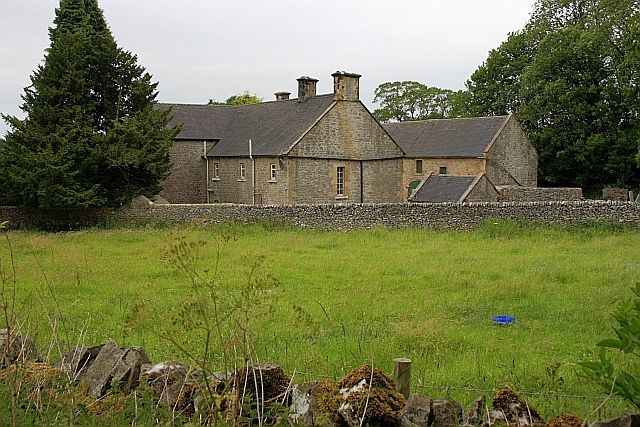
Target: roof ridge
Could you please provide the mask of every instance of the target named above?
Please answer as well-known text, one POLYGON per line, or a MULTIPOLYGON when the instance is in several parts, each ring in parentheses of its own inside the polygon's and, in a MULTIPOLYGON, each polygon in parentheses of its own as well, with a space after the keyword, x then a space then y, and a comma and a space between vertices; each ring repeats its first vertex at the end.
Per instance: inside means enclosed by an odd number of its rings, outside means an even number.
MULTIPOLYGON (((294 98, 290 99, 281 101, 275 100, 266 101, 254 104, 231 105, 223 104, 212 104, 204 103, 206 104, 190 103, 175 103, 159 102, 155 105, 166 106, 174 106, 197 107, 202 107, 211 108, 218 107, 231 109, 234 108, 248 108, 265 105, 288 103, 294 102, 298 102, 298 98, 294 98)), ((324 97, 333 96, 333 93, 328 93, 312 96, 314 97, 308 98, 306 102, 310 100, 310 99, 324 97)))
POLYGON ((510 114, 506 115, 485 116, 473 117, 465 117, 443 118, 436 118, 417 120, 410 120, 399 122, 395 122, 383 123, 383 125, 392 125, 415 124, 421 124, 429 122, 442 121, 473 120, 496 119, 504 119, 510 116, 510 114))

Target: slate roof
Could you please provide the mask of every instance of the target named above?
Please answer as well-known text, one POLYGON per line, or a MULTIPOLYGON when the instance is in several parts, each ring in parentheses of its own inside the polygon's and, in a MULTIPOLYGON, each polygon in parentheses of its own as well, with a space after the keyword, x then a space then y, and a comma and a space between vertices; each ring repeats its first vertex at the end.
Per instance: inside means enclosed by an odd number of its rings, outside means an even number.
POLYGON ((334 94, 313 96, 301 104, 297 99, 268 102, 253 105, 233 106, 162 104, 161 107, 172 107, 172 124, 183 124, 182 130, 176 139, 220 140, 207 154, 212 157, 227 157, 248 156, 248 142, 251 138, 253 154, 257 156, 274 156, 286 154, 295 142, 306 133, 334 102, 334 94))
POLYGON ((402 149, 408 157, 424 158, 445 157, 472 157, 477 158, 484 157, 486 151, 491 142, 510 116, 495 116, 490 117, 448 119, 439 119, 383 124, 384 128, 402 149))
POLYGON ((225 128, 232 111, 231 107, 223 106, 184 104, 168 104, 162 103, 157 105, 157 108, 166 109, 171 109, 171 120, 168 126, 182 125, 181 131, 176 137, 177 140, 215 140, 220 138, 221 130, 225 128))
POLYGON ((449 202, 459 202, 461 198, 475 180, 476 176, 460 176, 438 175, 430 175, 418 189, 411 199, 412 202, 434 203, 449 202))

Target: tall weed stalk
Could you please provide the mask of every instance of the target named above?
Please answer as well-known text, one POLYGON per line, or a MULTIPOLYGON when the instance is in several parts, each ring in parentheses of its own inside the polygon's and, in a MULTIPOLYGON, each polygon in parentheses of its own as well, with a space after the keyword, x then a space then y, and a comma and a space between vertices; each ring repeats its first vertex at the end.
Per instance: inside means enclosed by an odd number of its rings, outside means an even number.
MULTIPOLYGON (((0 258, 0 270, 1 284, 0 297, 2 300, 2 307, 4 319, 6 327, 6 337, 4 343, 2 366, 7 367, 12 363, 9 359, 11 343, 14 335, 14 328, 16 324, 15 312, 17 288, 17 275, 13 248, 8 233, 5 237, 9 252, 9 265, 7 266, 4 260, 0 258)), ((8 375, 8 384, 11 395, 12 426, 17 426, 17 414, 18 384, 19 372, 16 368, 12 374, 8 375)), ((0 223, 0 231, 6 229, 7 222, 0 223)))
MULTIPOLYGON (((242 369, 247 369, 254 362, 254 324, 274 311, 277 298, 275 293, 280 283, 273 277, 261 271, 265 258, 259 257, 247 262, 247 278, 239 284, 224 282, 219 275, 224 246, 235 239, 230 235, 212 237, 211 241, 195 240, 179 237, 166 248, 164 255, 170 267, 186 276, 189 282, 191 295, 185 302, 172 309, 170 313, 170 328, 159 326, 155 328, 160 338, 170 343, 200 370, 202 382, 207 395, 208 414, 202 414, 214 425, 225 416, 226 404, 221 396, 226 395, 229 390, 225 389, 222 393, 216 393, 216 379, 242 369), (201 266, 201 252, 208 249, 212 243, 215 251, 212 266, 201 266), (202 342, 201 348, 193 348, 194 336, 196 342, 202 342), (223 373, 216 373, 215 366, 222 367, 223 373)), ((240 387, 232 382, 226 382, 226 387, 240 387)), ((243 406, 241 401, 232 413, 243 406)))

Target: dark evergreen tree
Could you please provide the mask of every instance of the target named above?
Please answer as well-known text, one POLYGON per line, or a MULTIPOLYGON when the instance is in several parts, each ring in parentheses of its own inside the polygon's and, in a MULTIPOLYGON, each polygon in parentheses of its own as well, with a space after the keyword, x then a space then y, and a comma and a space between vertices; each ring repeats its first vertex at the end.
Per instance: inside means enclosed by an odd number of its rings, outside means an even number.
POLYGON ((154 108, 157 85, 138 63, 136 56, 118 47, 109 29, 96 0, 61 0, 52 28, 49 32, 51 43, 44 60, 31 77, 31 85, 24 90, 22 110, 26 113, 26 119, 3 115, 10 129, 0 147, 0 203, 44 207, 80 207, 124 204, 137 194, 152 195, 158 194, 160 181, 168 175, 170 166, 168 150, 176 133, 176 129, 168 129, 169 113, 154 108))

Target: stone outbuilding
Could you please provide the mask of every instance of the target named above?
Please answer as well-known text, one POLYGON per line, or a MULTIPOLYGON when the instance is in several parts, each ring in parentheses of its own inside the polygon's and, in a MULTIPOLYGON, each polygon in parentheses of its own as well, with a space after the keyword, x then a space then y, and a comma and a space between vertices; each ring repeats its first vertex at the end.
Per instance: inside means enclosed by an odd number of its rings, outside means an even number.
POLYGON ((456 183, 456 189, 465 181, 470 185, 465 190, 471 191, 470 184, 481 185, 486 190, 483 198, 477 193, 475 198, 484 201, 497 201, 497 192, 486 185, 487 180, 491 186, 512 186, 537 187, 537 166, 538 158, 536 150, 513 115, 504 116, 450 119, 438 119, 384 124, 383 126, 405 153, 403 164, 403 196, 409 200, 418 187, 431 188, 438 182, 456 183), (434 176, 445 176, 466 177, 465 180, 437 180, 434 176))
POLYGON ((276 92, 276 101, 239 106, 161 104, 172 109, 173 124, 182 126, 171 154, 173 165, 171 176, 164 182, 162 197, 173 203, 299 204, 306 203, 394 203, 403 201, 402 184, 402 164, 404 153, 359 99, 359 75, 337 71, 332 76, 334 80, 334 93, 323 95, 316 95, 317 80, 309 77, 298 78, 298 97, 290 100, 287 92, 276 92))
POLYGON ((481 174, 477 176, 458 176, 429 174, 424 180, 419 183, 409 200, 418 203, 439 203, 448 202, 453 203, 498 201, 499 193, 487 178, 485 174, 481 174))

